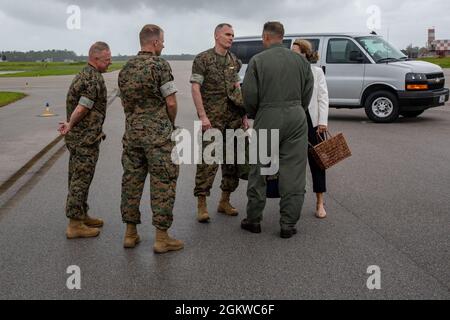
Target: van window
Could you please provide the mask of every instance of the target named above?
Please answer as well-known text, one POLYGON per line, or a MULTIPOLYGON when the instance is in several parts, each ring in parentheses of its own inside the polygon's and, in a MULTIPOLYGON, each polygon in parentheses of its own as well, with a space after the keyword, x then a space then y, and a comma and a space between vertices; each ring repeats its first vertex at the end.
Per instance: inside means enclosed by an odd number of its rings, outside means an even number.
POLYGON ((320 39, 307 39, 299 38, 297 39, 305 40, 309 41, 311 43, 313 52, 319 51, 318 50, 320 42, 320 39))
POLYGON ((345 39, 339 38, 337 39, 330 39, 328 44, 327 53, 327 63, 336 64, 345 64, 358 63, 350 59, 351 53, 353 51, 355 51, 363 55, 363 54, 357 45, 350 39, 345 39))
MULTIPOLYGON (((231 51, 241 60, 243 64, 248 64, 251 58, 255 55, 263 51, 264 49, 263 45, 262 40, 254 40, 252 41, 238 41, 234 42, 231 51)), ((283 40, 283 44, 285 47, 290 49, 292 40, 283 40)))

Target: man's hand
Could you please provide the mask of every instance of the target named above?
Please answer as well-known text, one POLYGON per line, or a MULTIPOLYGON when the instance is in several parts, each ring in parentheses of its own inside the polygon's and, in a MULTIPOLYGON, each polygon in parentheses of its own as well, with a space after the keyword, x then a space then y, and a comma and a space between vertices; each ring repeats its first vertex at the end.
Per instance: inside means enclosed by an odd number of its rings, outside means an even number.
POLYGON ((249 123, 247 115, 246 115, 242 118, 242 122, 244 129, 244 130, 248 130, 250 126, 249 123))
POLYGON ((317 129, 317 133, 319 134, 323 134, 324 133, 328 130, 327 126, 323 125, 319 125, 317 129))
POLYGON ((61 135, 65 136, 72 128, 70 124, 71 123, 65 122, 60 122, 59 125, 58 131, 59 131, 61 135))
POLYGON ((59 131, 61 135, 65 135, 72 130, 72 128, 78 124, 90 111, 90 109, 82 105, 78 105, 73 112, 70 117, 70 118, 69 122, 60 122, 59 125, 58 131, 59 131))
POLYGON ((212 128, 211 122, 210 121, 207 116, 202 116, 204 117, 200 117, 200 119, 202 123, 202 129, 204 132, 212 128))

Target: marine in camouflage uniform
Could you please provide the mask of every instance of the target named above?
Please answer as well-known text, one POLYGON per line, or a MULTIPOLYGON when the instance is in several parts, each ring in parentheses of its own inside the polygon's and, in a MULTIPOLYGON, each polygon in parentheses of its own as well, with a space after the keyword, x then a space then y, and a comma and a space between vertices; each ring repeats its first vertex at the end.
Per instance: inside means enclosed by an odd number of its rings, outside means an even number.
POLYGON ((121 210, 124 223, 137 225, 141 223, 141 214, 139 209, 146 177, 150 174, 151 207, 153 214, 153 225, 160 230, 168 230, 172 224, 177 182, 179 167, 172 162, 171 153, 175 145, 171 140, 171 136, 174 126, 167 113, 165 98, 177 92, 173 81, 174 79, 169 63, 153 53, 141 51, 136 57, 128 61, 119 74, 119 86, 122 103, 126 117, 126 128, 123 140, 123 150, 122 161, 123 169, 121 210))
MULTIPOLYGON (((240 61, 229 50, 225 56, 219 55, 213 48, 197 55, 193 63, 192 74, 190 82, 200 84, 203 104, 206 114, 211 123, 212 128, 220 130, 225 140, 227 129, 237 129, 242 128, 242 120, 245 113, 243 106, 241 91, 235 84, 240 82, 239 71, 242 65, 240 61)), ((195 197, 209 197, 218 168, 217 164, 210 165, 206 164, 198 164, 197 168, 194 193, 195 197)), ((239 184, 239 175, 237 165, 221 164, 222 172, 222 177, 221 190, 226 193, 229 194, 235 191, 239 184)), ((203 151, 210 142, 203 142, 203 151)), ((224 159, 227 157, 224 151, 224 159)), ((233 211, 232 215, 238 214, 233 211)))
POLYGON ((72 114, 79 104, 89 109, 89 111, 85 117, 65 135, 65 139, 66 145, 70 153, 68 186, 69 190, 67 199, 66 210, 66 214, 68 218, 76 220, 86 220, 89 207, 87 203, 89 190, 95 171, 96 164, 99 156, 99 147, 101 140, 105 138, 102 128, 105 119, 107 104, 107 91, 102 74, 92 65, 88 64, 74 79, 68 92, 66 104, 67 110, 67 121, 69 121, 72 114))

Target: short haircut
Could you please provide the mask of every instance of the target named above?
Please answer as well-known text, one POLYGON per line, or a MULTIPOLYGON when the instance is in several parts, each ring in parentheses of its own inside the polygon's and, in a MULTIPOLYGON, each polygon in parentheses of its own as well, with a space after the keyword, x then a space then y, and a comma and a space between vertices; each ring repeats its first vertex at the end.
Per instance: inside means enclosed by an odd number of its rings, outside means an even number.
POLYGON ((275 36, 279 38, 283 38, 285 33, 284 26, 279 22, 274 21, 270 21, 264 24, 263 33, 267 33, 273 36, 275 36))
POLYGON ((231 24, 226 23, 222 23, 218 25, 217 25, 215 29, 214 34, 217 34, 222 28, 226 27, 233 28, 231 24))
POLYGON ((104 51, 110 51, 109 45, 108 44, 104 42, 98 41, 91 46, 89 52, 89 57, 92 57, 97 56, 103 52, 104 51))
POLYGON ((142 29, 139 35, 141 47, 149 43, 150 41, 159 39, 163 31, 159 26, 151 24, 146 24, 142 29))

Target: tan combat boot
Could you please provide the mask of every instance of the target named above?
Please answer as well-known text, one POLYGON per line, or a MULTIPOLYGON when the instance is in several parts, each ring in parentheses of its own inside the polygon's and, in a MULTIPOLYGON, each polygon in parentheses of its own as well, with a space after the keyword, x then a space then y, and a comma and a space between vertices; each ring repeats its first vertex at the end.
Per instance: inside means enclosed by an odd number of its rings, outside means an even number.
POLYGON ((204 196, 199 196, 198 199, 198 209, 197 220, 201 223, 206 223, 210 221, 210 219, 207 208, 206 197, 204 196))
POLYGON ((94 218, 90 217, 87 215, 85 220, 83 221, 86 226, 93 228, 99 228, 103 227, 104 223, 102 219, 94 218))
POLYGON ((158 229, 156 229, 156 238, 154 246, 154 252, 158 254, 161 254, 166 253, 170 251, 176 251, 180 250, 184 248, 184 244, 180 241, 169 237, 167 230, 163 231, 158 229))
POLYGON ((222 196, 218 207, 218 212, 226 215, 233 216, 238 216, 238 210, 233 207, 230 203, 230 192, 222 192, 222 196))
POLYGON ((68 239, 87 238, 97 237, 100 234, 100 230, 97 228, 91 228, 87 226, 82 222, 84 221, 78 220, 70 219, 70 221, 66 231, 66 235, 68 239))
POLYGON ((140 238, 137 232, 137 228, 135 224, 127 223, 127 228, 125 236, 124 244, 124 248, 126 248, 130 249, 135 248, 138 243, 140 242, 140 238))

